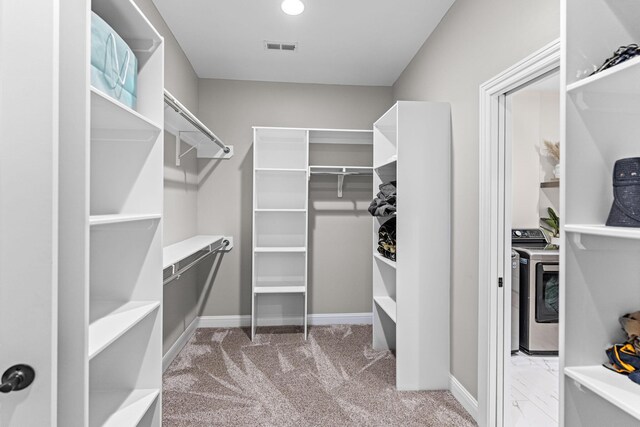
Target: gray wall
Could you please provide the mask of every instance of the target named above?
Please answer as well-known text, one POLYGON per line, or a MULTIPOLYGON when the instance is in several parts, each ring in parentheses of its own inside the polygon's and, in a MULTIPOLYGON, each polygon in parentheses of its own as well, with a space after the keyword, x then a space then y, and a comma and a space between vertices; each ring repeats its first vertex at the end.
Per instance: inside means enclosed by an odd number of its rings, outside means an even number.
POLYGON ((425 100, 450 102, 452 107, 453 145, 453 209, 451 334, 452 374, 477 398, 478 294, 478 171, 479 85, 541 47, 559 37, 559 0, 457 0, 434 32, 422 47, 394 85, 394 99, 399 100, 425 100))
MULTIPOLYGON (((175 165, 175 137, 165 131, 164 140, 164 199, 163 244, 166 246, 197 234, 197 164, 194 151, 183 158, 179 167, 175 165)), ((186 56, 151 0, 135 0, 139 7, 164 38, 165 44, 165 88, 180 100, 191 112, 196 112, 198 107, 198 78, 186 56)), ((163 327, 164 343, 164 352, 170 347, 196 316, 197 293, 196 272, 193 271, 164 287, 163 327)), ((181 148, 184 152, 189 147, 183 143, 181 148)))
MULTIPOLYGON (((253 152, 252 147, 252 126, 266 126, 371 129, 373 122, 393 104, 391 87, 365 87, 275 83, 201 79, 199 87, 199 118, 228 144, 235 146, 235 157, 226 161, 199 159, 198 232, 204 234, 229 234, 235 237, 235 248, 223 257, 213 283, 207 280, 211 261, 200 269, 204 299, 201 314, 205 316, 251 314, 251 249, 253 152)), ((371 312, 371 220, 363 211, 364 204, 371 198, 371 184, 353 181, 347 183, 344 201, 339 201, 335 196, 336 183, 314 180, 310 193, 310 234, 310 313, 371 312)))

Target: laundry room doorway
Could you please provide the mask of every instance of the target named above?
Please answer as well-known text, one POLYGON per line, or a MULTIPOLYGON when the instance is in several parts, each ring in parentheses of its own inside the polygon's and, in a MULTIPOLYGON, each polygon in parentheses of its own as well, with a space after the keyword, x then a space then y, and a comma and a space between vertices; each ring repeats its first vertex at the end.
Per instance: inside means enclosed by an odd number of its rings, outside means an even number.
POLYGON ((560 45, 558 40, 546 46, 480 86, 480 136, 479 311, 478 422, 480 426, 554 426, 558 424, 558 291, 558 248, 556 244, 559 233, 556 216, 561 215, 557 160, 555 156, 560 138, 560 45), (542 297, 538 302, 535 288, 540 288, 542 297))

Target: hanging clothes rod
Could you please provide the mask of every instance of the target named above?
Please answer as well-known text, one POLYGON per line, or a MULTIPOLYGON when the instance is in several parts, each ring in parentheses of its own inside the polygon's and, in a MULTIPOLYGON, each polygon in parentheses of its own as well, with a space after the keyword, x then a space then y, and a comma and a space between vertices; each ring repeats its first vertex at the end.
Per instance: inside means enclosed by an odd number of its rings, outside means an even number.
POLYGON ((172 268, 172 274, 168 277, 163 280, 163 286, 170 282, 179 277, 194 266, 206 258, 210 255, 216 253, 221 250, 224 250, 230 244, 229 240, 224 239, 221 244, 214 248, 213 245, 208 245, 207 252, 200 256, 195 260, 183 267, 176 269, 176 267, 179 263, 174 264, 169 268, 172 268))
POLYGON ((165 89, 164 92, 164 102, 168 105, 208 138, 217 145, 227 154, 231 152, 231 148, 227 146, 212 132, 184 106, 165 89))

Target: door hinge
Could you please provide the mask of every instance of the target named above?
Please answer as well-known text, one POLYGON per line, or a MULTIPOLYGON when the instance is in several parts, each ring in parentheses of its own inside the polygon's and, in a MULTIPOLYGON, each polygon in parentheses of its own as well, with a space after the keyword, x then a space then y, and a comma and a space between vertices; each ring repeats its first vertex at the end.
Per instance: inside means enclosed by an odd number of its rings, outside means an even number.
POLYGON ((501 288, 503 287, 503 279, 501 276, 498 280, 498 287, 501 288))

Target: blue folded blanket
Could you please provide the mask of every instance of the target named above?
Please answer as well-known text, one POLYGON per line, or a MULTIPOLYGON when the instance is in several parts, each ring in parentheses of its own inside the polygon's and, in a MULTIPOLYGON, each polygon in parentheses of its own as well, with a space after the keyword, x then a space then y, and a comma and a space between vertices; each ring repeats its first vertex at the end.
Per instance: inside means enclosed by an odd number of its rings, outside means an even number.
POLYGON ((122 38, 99 16, 92 12, 91 65, 91 84, 97 89, 135 110, 137 99, 137 78, 138 66, 137 59, 133 52, 122 38))

